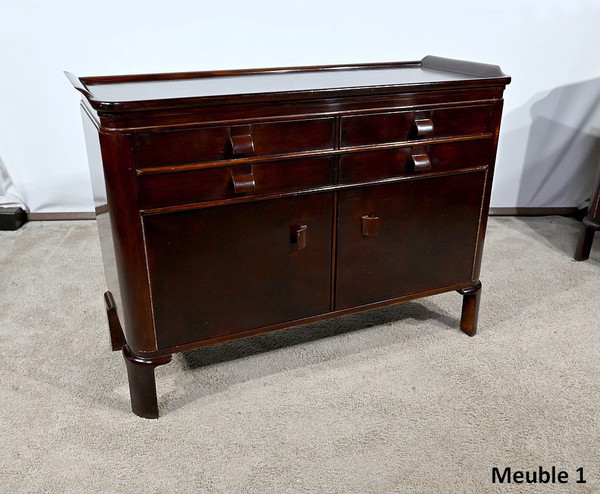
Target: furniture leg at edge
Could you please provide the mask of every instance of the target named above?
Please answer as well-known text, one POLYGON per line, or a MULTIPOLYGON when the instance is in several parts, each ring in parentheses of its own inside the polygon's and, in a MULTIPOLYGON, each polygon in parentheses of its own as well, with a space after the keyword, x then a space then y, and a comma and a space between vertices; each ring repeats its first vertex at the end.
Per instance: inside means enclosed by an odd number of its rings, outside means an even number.
POLYGON ((461 314, 460 329, 469 336, 473 336, 476 334, 481 292, 482 285, 480 281, 471 286, 457 291, 463 296, 462 312, 461 314))
POLYGON ((127 369, 132 409, 133 413, 141 417, 151 419, 157 419, 159 415, 156 388, 155 375, 154 371, 157 366, 169 363, 173 359, 171 355, 149 358, 140 357, 132 353, 127 344, 123 348, 123 356, 125 360, 127 369))
POLYGON ((599 229, 600 226, 588 216, 584 218, 582 222, 583 224, 574 256, 575 261, 583 261, 588 259, 589 257, 595 232, 599 229))

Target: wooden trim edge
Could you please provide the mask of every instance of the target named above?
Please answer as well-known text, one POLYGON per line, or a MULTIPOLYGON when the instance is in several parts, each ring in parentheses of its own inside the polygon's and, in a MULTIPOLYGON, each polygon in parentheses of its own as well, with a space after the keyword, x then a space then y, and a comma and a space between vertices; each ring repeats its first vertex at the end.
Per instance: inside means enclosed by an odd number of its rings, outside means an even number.
POLYGON ((141 358, 153 358, 165 355, 182 352, 206 346, 279 331, 328 320, 341 316, 351 315, 415 300, 442 293, 461 290, 473 286, 472 280, 452 285, 437 288, 399 297, 331 311, 299 319, 292 320, 237 332, 226 334, 175 346, 161 348, 151 352, 136 352, 141 358))
POLYGON ((421 67, 453 72, 460 74, 464 74, 488 78, 499 78, 503 85, 510 83, 510 77, 505 74, 498 65, 441 57, 429 55, 422 59, 421 63, 421 67))
MULTIPOLYGON (((579 209, 575 207, 511 207, 492 207, 489 211, 490 216, 531 216, 554 215, 574 215, 579 209)), ((96 220, 96 213, 92 211, 88 212, 52 212, 28 213, 28 221, 56 221, 79 220, 96 220)))

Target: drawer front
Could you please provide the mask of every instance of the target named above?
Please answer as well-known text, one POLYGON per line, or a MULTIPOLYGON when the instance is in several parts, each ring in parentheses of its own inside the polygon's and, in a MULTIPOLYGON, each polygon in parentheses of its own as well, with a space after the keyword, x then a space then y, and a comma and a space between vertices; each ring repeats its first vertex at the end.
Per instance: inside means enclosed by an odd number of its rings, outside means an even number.
POLYGON ((300 190, 333 184, 334 159, 330 157, 321 157, 308 159, 276 161, 249 165, 236 165, 188 171, 141 175, 138 179, 138 192, 141 209, 161 207, 232 198, 247 195, 252 195, 293 190, 300 190))
POLYGON ((134 148, 137 168, 160 167, 237 158, 249 156, 257 156, 330 149, 334 147, 334 119, 325 119, 303 120, 245 125, 209 127, 199 129, 137 134, 134 138, 134 148))
POLYGON ((418 180, 356 188, 339 193, 338 210, 338 228, 335 308, 342 309, 471 281, 479 225, 486 170, 457 175, 433 177, 418 180))
POLYGON ((348 117, 343 117, 341 123, 341 146, 345 147, 417 140, 428 138, 438 138, 456 136, 473 135, 491 132, 493 105, 478 105, 472 106, 402 112, 390 112, 348 117))
POLYGON ((155 326, 159 348, 167 348, 328 312, 330 307, 332 212, 333 194, 323 193, 180 212, 151 215, 144 218, 144 225, 155 326))
POLYGON ((415 146, 407 148, 347 154, 340 157, 339 178, 340 183, 346 183, 368 181, 403 176, 408 176, 426 172, 443 172, 492 165, 494 157, 494 146, 491 138, 445 144, 438 144, 426 146, 415 146), (419 157, 426 157, 429 161, 430 168, 419 171, 419 157))

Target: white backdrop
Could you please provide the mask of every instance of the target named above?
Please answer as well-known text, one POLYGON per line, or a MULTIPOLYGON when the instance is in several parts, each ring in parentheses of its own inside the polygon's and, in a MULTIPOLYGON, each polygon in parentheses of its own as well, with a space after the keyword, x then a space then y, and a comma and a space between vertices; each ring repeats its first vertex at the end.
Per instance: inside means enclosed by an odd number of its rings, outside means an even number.
POLYGON ((70 212, 91 211, 93 206, 78 104, 79 96, 61 72, 66 69, 80 76, 278 66, 417 60, 428 54, 497 64, 514 79, 505 94, 505 109, 492 202, 492 207, 576 207, 589 195, 593 178, 600 162, 600 0, 563 0, 486 2, 478 0, 381 1, 240 1, 206 2, 195 0, 108 0, 96 1, 0 0, 0 197, 6 190, 12 179, 11 194, 17 194, 32 212, 70 212))

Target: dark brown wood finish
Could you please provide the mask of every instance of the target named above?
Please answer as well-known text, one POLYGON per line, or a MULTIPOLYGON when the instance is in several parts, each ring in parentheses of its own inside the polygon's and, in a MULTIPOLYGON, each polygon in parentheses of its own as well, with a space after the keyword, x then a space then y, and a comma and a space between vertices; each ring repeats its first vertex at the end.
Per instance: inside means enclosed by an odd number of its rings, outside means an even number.
POLYGON ((217 105, 245 102, 262 102, 315 99, 340 96, 344 97, 368 94, 387 94, 405 91, 410 88, 420 88, 425 90, 501 86, 508 84, 511 80, 497 66, 428 56, 420 62, 409 62, 374 64, 302 67, 206 72, 77 78, 71 74, 66 73, 76 89, 80 91, 98 112, 117 112, 171 108, 188 108, 192 106, 217 105))
POLYGON ((580 234, 574 257, 575 260, 580 261, 589 259, 590 254, 595 234, 600 228, 600 221, 596 220, 588 215, 582 220, 582 225, 580 234))
POLYGON ((336 309, 353 307, 462 282, 470 282, 475 250, 485 173, 481 171, 453 176, 434 177, 415 181, 358 188, 340 192, 338 209, 336 309), (378 235, 364 236, 364 216, 378 217, 378 235))
POLYGON ((461 330, 470 336, 476 335, 482 285, 480 281, 479 281, 471 286, 458 290, 458 291, 463 297, 463 301, 460 325, 461 330))
POLYGON ((461 329, 471 336, 475 332, 480 291, 479 272, 505 85, 511 80, 495 66, 428 56, 419 62, 80 78, 67 76, 83 96, 82 106, 109 292, 105 296, 113 349, 123 348, 129 379, 133 412, 152 419, 158 416, 154 367, 168 362, 172 353, 452 290, 463 294, 461 329))
POLYGON ((579 261, 588 260, 590 254, 595 234, 600 228, 600 179, 596 185, 596 189, 589 206, 587 215, 583 218, 582 223, 581 231, 574 257, 575 260, 579 261))
POLYGON ((171 354, 156 357, 146 358, 138 356, 132 353, 128 345, 125 345, 122 350, 127 369, 132 409, 137 415, 144 418, 155 419, 159 416, 155 377, 155 368, 160 365, 164 365, 170 362, 172 358, 171 354))
POLYGON ((348 117, 342 117, 342 137, 341 141, 343 147, 413 140, 417 141, 424 138, 463 136, 485 134, 491 131, 491 117, 493 105, 485 105, 425 110, 421 109, 407 112, 390 112, 348 117))
POLYGON ((342 155, 340 161, 340 167, 339 182, 344 183, 363 181, 369 181, 404 176, 410 177, 420 173, 420 169, 415 169, 413 155, 426 154, 430 162, 430 168, 421 171, 435 173, 490 166, 493 162, 493 142, 489 139, 484 140, 462 141, 446 144, 439 144, 428 146, 416 146, 342 155))
POLYGON ((116 308, 117 308, 112 292, 108 291, 104 295, 105 305, 107 313, 111 343, 111 347, 113 351, 121 350, 126 345, 126 341, 118 316, 116 308))
POLYGON ((160 167, 254 156, 259 156, 316 150, 333 149, 333 118, 327 119, 301 120, 252 125, 209 127, 196 130, 187 130, 158 133, 146 133, 138 135, 133 139, 136 153, 136 166, 140 168, 156 166, 160 167))
POLYGON ((365 94, 359 97, 329 97, 319 100, 278 101, 276 105, 259 103, 230 103, 221 105, 193 106, 182 111, 178 109, 162 108, 145 111, 117 112, 96 112, 86 98, 81 101, 87 106, 90 112, 96 114, 102 126, 104 132, 122 133, 125 129, 154 131, 191 129, 208 126, 219 126, 234 123, 239 125, 266 122, 289 121, 293 119, 301 119, 344 115, 373 113, 374 110, 389 111, 409 110, 417 107, 423 110, 434 108, 453 107, 464 104, 471 106, 477 103, 488 103, 502 98, 503 92, 502 88, 490 86, 467 89, 449 89, 444 92, 411 90, 394 94, 373 95, 365 94))
POLYGON ((302 195, 296 197, 197 209, 174 213, 151 215, 144 218, 144 229, 148 252, 148 264, 158 348, 164 348, 327 312, 330 306, 331 224, 332 193, 302 195), (305 232, 296 236, 303 225, 305 232))
POLYGON ((140 209, 149 209, 172 205, 184 204, 239 197, 251 194, 262 194, 273 192, 302 190, 333 184, 333 157, 320 157, 311 159, 268 162, 228 167, 217 167, 176 173, 143 175, 138 178, 140 203, 140 209))

